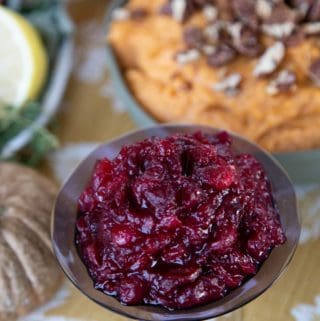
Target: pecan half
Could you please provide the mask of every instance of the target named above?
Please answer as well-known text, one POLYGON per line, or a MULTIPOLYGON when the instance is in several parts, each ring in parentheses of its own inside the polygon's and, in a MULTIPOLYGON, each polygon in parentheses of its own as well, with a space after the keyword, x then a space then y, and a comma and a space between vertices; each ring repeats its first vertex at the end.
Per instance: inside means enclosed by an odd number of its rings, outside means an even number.
POLYGON ((285 47, 283 43, 278 41, 268 48, 258 61, 253 73, 256 77, 259 77, 271 74, 275 71, 282 61, 285 55, 285 47))

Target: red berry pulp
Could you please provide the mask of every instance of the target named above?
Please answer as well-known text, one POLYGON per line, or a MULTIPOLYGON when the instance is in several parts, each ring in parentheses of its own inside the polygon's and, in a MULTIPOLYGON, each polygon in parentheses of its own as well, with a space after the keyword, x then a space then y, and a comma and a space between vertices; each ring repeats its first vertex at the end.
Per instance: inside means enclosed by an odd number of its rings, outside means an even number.
POLYGON ((225 131, 214 136, 198 132, 192 135, 178 134, 164 138, 154 137, 123 148, 114 160, 104 159, 97 162, 91 181, 79 199, 79 214, 76 224, 76 244, 80 255, 96 287, 109 295, 116 296, 122 303, 130 305, 143 304, 161 305, 169 309, 182 309, 204 304, 225 296, 229 291, 238 287, 249 277, 253 276, 274 247, 285 242, 285 237, 273 198, 269 181, 262 166, 253 156, 246 154, 233 154, 231 146, 233 141, 225 131))

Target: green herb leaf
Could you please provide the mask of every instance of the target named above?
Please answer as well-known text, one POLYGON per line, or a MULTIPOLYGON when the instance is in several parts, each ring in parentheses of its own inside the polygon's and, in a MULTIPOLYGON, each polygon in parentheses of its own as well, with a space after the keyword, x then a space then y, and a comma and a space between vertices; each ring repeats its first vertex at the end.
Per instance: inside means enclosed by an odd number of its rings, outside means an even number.
POLYGON ((5 208, 1 206, 0 207, 0 218, 2 214, 3 215, 5 211, 5 208))
MULTIPOLYGON (((2 150, 6 144, 23 130, 32 125, 41 112, 41 107, 39 103, 31 102, 18 109, 11 106, 0 106, 0 156, 2 151, 2 150)), ((58 142, 55 136, 50 133, 46 128, 37 128, 35 131, 31 140, 28 145, 12 159, 33 166, 37 165, 42 158, 50 151, 58 146, 58 142)))

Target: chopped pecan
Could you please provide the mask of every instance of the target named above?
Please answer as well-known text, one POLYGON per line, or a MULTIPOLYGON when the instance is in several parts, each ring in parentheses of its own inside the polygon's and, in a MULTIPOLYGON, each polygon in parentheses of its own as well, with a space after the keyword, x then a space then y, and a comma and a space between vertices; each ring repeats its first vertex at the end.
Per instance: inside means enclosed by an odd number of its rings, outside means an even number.
POLYGON ((310 78, 312 79, 316 86, 320 87, 320 58, 319 58, 315 60, 314 60, 310 66, 309 69, 310 78))
POLYGON ((181 51, 176 54, 175 58, 178 63, 182 65, 198 60, 200 57, 200 53, 198 50, 194 49, 190 49, 190 50, 181 51))
POLYGON ((207 56, 207 62, 209 66, 218 67, 220 67, 228 63, 233 60, 236 56, 236 51, 229 45, 225 43, 224 43, 217 45, 215 52, 207 56))
POLYGON ((213 55, 211 54, 215 53, 216 49, 216 47, 212 45, 204 45, 202 48, 203 53, 206 55, 213 55))
POLYGON ((301 21, 305 20, 306 17, 314 1, 315 0, 287 0, 286 3, 292 8, 296 10, 298 20, 301 21))
POLYGON ((242 76, 241 75, 237 73, 234 73, 227 76, 220 81, 220 82, 214 84, 213 86, 213 90, 220 92, 225 92, 225 93, 233 95, 237 93, 238 90, 242 80, 242 76))
POLYGON ((130 18, 130 11, 128 9, 122 8, 117 8, 112 11, 112 19, 115 20, 126 20, 130 18))
POLYGON ((289 4, 289 6, 297 10, 305 16, 307 16, 306 15, 310 9, 314 1, 315 0, 289 0, 285 1, 289 4))
POLYGON ((172 14, 171 4, 169 3, 170 2, 166 3, 160 8, 159 13, 165 15, 171 16, 172 14))
POLYGON ((259 20, 257 15, 256 13, 255 4, 255 0, 233 0, 232 3, 234 12, 237 18, 252 29, 257 29, 259 24, 259 20))
POLYGON ((178 22, 183 22, 187 19, 196 11, 202 8, 206 5, 211 3, 211 1, 209 0, 169 0, 160 8, 160 13, 168 15, 170 15, 175 18, 178 22))
POLYGON ((212 44, 216 44, 219 41, 221 32, 223 28, 223 24, 219 21, 208 25, 204 30, 204 34, 206 38, 207 41, 212 44))
POLYGON ((255 6, 256 13, 258 16, 264 20, 269 19, 272 13, 273 5, 272 1, 268 0, 257 0, 255 6))
POLYGON ((314 0, 310 9, 308 12, 307 16, 307 20, 313 22, 319 22, 320 18, 320 0, 314 0))
POLYGON ((132 19, 136 20, 140 20, 144 18, 148 15, 148 11, 146 9, 142 8, 135 8, 135 9, 131 11, 130 15, 132 19))
POLYGON ((279 23, 267 24, 263 24, 261 28, 264 33, 272 37, 279 39, 290 37, 296 27, 296 24, 290 21, 286 21, 288 22, 279 23))
POLYGON ((203 9, 202 10, 203 14, 207 21, 212 22, 210 21, 215 21, 218 17, 218 11, 216 7, 212 5, 205 5, 203 9))
POLYGON ((190 48, 202 48, 206 42, 204 34, 202 29, 198 27, 192 26, 193 27, 188 27, 184 30, 183 35, 184 41, 186 45, 190 48))
POLYGON ((297 29, 293 31, 293 32, 290 36, 283 39, 284 44, 288 47, 291 47, 299 45, 305 38, 305 34, 301 29, 297 29))
POLYGON ((308 35, 316 35, 320 33, 320 22, 310 22, 302 25, 302 29, 305 34, 308 35))
POLYGON ((265 52, 260 58, 254 70, 253 74, 257 77, 268 75, 274 72, 280 64, 282 61, 285 55, 285 47, 283 43, 278 41, 268 48, 265 52))
POLYGON ((235 20, 235 16, 232 3, 232 0, 227 0, 229 1, 223 0, 215 0, 215 2, 214 3, 217 8, 219 12, 219 16, 220 18, 228 21, 232 21, 235 20))
POLYGON ((296 85, 297 77, 296 79, 296 74, 292 71, 287 70, 285 69, 280 72, 275 79, 271 81, 267 87, 267 93, 271 95, 275 95, 281 92, 287 92, 295 90, 297 86, 296 85))
POLYGON ((228 29, 229 34, 232 36, 233 44, 237 51, 242 54, 249 57, 257 57, 261 53, 263 49, 262 45, 259 41, 258 34, 257 32, 244 25, 240 23, 236 23, 232 24, 229 24, 228 29))
POLYGON ((268 24, 280 23, 289 22, 297 22, 298 19, 299 21, 299 15, 298 11, 288 6, 283 2, 277 2, 273 7, 272 12, 269 18, 263 21, 268 24))
POLYGON ((171 12, 173 17, 176 21, 181 22, 184 20, 186 14, 187 8, 187 4, 186 0, 172 0, 171 5, 171 12))

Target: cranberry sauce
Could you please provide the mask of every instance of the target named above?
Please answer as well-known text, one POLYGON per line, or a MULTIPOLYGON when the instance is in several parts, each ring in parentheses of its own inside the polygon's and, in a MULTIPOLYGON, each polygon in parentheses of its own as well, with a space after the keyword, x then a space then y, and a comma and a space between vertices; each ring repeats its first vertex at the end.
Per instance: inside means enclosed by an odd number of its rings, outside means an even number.
POLYGON ((80 255, 87 268, 96 288, 110 295, 116 296, 122 303, 130 305, 143 304, 161 305, 169 309, 188 308, 217 300, 241 285, 243 281, 254 274, 273 248, 285 242, 285 238, 273 199, 269 182, 262 165, 252 156, 247 154, 234 155, 231 150, 232 140, 225 131, 217 135, 209 135, 198 132, 192 135, 178 134, 163 139, 154 137, 123 148, 114 160, 104 159, 97 162, 90 184, 83 192, 79 200, 79 214, 76 224, 76 244, 80 255))

